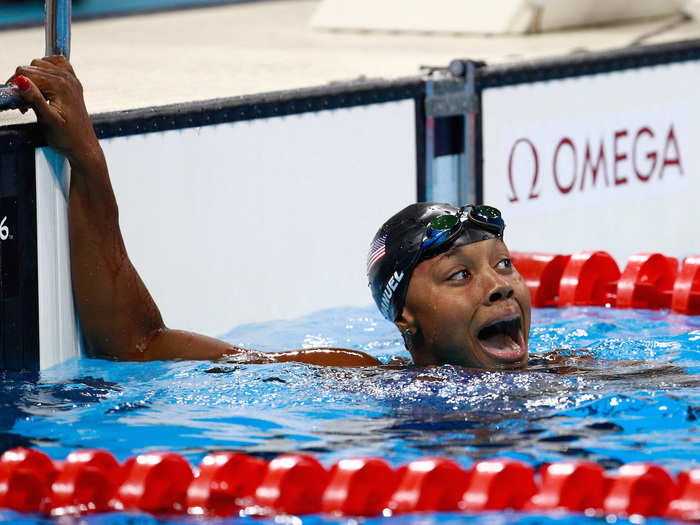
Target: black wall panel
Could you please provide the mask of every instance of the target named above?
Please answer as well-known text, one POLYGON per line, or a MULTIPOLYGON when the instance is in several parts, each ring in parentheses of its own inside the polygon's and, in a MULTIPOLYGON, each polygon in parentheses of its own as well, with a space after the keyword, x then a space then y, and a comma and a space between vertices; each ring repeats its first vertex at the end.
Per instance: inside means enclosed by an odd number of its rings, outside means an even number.
POLYGON ((19 370, 39 370, 38 286, 37 261, 35 164, 33 147, 23 147, 17 150, 0 152, 0 369, 19 370))

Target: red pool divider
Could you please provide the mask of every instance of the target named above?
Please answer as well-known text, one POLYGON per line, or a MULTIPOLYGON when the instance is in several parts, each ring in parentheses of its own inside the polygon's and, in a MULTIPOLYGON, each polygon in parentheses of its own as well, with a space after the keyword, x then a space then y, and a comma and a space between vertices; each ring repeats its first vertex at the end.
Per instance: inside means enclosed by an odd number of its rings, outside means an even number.
POLYGON ((618 282, 615 307, 620 308, 637 308, 656 309, 669 308, 671 303, 671 296, 678 269, 678 259, 670 257, 666 257, 657 253, 643 253, 632 256, 629 260, 625 269, 618 282))
POLYGON ((387 506, 389 499, 395 491, 398 479, 398 474, 385 460, 377 458, 353 458, 341 460, 332 467, 330 473, 330 480, 323 493, 321 511, 327 514, 354 516, 375 516, 381 513, 387 506))
POLYGON ((684 313, 690 315, 700 315, 700 256, 693 256, 685 259, 673 287, 672 296, 671 309, 677 312, 684 313))
POLYGON ((4 452, 0 459, 0 508, 5 508, 23 512, 45 511, 50 497, 51 485, 58 472, 55 464, 46 454, 40 451, 24 448, 17 448, 4 452))
POLYGON ((187 460, 178 454, 170 452, 154 452, 140 455, 133 460, 126 463, 124 480, 117 489, 113 507, 117 510, 141 510, 158 514, 177 514, 185 511, 185 501, 187 489, 194 479, 192 469, 187 460))
POLYGON ((540 470, 540 477, 541 481, 539 490, 525 505, 526 510, 542 510, 561 509, 582 512, 588 509, 601 510, 606 489, 605 469, 594 463, 573 461, 545 465, 540 470), (580 488, 586 486, 586 491, 580 488))
POLYGON ((678 475, 679 485, 679 496, 669 503, 666 515, 668 517, 690 521, 700 521, 700 466, 687 473, 682 473, 678 475))
POLYGON ((320 463, 312 456, 296 454, 286 454, 273 459, 269 464, 262 482, 255 491, 254 500, 259 509, 254 514, 261 515, 284 514, 312 514, 320 512, 323 494, 329 480, 329 474, 320 463))
POLYGON ((462 496, 468 485, 470 473, 465 471, 455 461, 445 458, 434 458, 430 457, 413 461, 403 467, 397 487, 386 506, 389 510, 396 514, 427 511, 452 511, 457 510, 462 496))
POLYGON ((183 514, 224 517, 242 514, 257 516, 317 514, 321 512, 336 516, 372 516, 419 512, 461 511, 470 513, 508 509, 543 512, 558 510, 625 516, 633 515, 669 517, 684 520, 700 520, 700 468, 680 473, 677 481, 662 467, 646 463, 627 464, 610 474, 594 463, 569 461, 542 466, 538 476, 529 465, 508 457, 478 461, 466 470, 449 458, 422 458, 396 469, 381 458, 356 458, 339 460, 328 472, 313 456, 294 454, 282 455, 269 462, 240 453, 216 452, 206 456, 194 472, 185 458, 173 452, 146 453, 119 464, 109 452, 101 450, 77 450, 63 462, 53 461, 41 451, 19 448, 5 452, 0 459, 0 507, 17 511, 75 515, 112 510, 137 510, 159 515, 183 514))
POLYGON ((205 456, 198 467, 199 473, 187 489, 186 502, 188 513, 193 515, 230 516, 242 509, 253 504, 253 498, 255 491, 262 482, 267 470, 267 462, 261 459, 234 452, 215 452, 205 456))
POLYGON ((572 255, 512 252, 513 263, 523 277, 531 293, 532 305, 536 307, 571 306, 610 306, 620 308, 670 309, 676 312, 691 315, 700 315, 700 256, 686 257, 678 271, 678 259, 658 253, 642 253, 631 256, 622 273, 611 255, 603 251, 584 251, 572 255))
POLYGON ((50 508, 52 514, 82 514, 92 512, 102 512, 110 510, 111 499, 118 488, 123 482, 124 472, 122 467, 113 455, 103 450, 94 450, 87 449, 70 452, 51 487, 50 508))
POLYGON ((512 252, 511 255, 513 263, 523 277, 531 293, 532 307, 555 307, 558 303, 560 281, 565 268, 571 257, 566 255, 512 252))
POLYGON ((662 468, 655 465, 643 463, 622 465, 613 481, 603 504, 604 509, 607 513, 614 514, 629 515, 636 514, 644 516, 662 516, 668 508, 668 504, 676 495, 677 488, 671 476, 662 468))
POLYGON ((620 273, 616 262, 608 253, 601 251, 587 251, 573 254, 564 269, 559 288, 558 306, 588 306, 593 305, 598 306, 613 305, 615 300, 615 285, 619 279, 620 273))
POLYGON ((525 504, 536 492, 535 473, 532 467, 519 461, 508 459, 492 459, 478 462, 474 465, 468 486, 460 502, 460 509, 479 512, 489 510, 516 509, 522 509, 525 504))

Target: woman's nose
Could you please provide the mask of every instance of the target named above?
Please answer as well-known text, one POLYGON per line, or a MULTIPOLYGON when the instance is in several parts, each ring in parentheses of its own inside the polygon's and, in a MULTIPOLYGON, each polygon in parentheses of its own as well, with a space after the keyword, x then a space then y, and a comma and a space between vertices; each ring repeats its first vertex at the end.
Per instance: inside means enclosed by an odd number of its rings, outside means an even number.
POLYGON ((488 297, 487 304, 489 305, 502 300, 507 299, 513 296, 514 290, 510 283, 491 268, 490 275, 490 282, 487 289, 488 293, 488 297))

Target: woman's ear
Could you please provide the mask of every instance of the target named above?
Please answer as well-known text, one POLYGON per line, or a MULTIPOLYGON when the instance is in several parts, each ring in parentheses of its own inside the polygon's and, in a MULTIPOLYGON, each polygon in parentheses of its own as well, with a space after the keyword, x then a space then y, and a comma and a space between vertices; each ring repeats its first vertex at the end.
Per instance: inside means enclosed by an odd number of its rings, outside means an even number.
POLYGON ((411 311, 404 306, 403 310, 400 316, 396 319, 395 323, 401 333, 405 345, 415 362, 417 349, 422 339, 419 334, 419 327, 415 317, 411 311))
POLYGON ((408 307, 404 306, 401 313, 394 323, 402 334, 405 334, 407 331, 413 334, 417 333, 418 329, 415 317, 411 311, 408 307))

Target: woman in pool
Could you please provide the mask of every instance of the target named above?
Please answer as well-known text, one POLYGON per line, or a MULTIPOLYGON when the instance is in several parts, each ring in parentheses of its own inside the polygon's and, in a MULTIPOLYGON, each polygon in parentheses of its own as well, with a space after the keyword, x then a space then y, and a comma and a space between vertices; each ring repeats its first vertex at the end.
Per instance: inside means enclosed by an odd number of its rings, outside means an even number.
MULTIPOLYGON (((368 261, 368 273, 373 295, 382 314, 399 328, 415 365, 450 364, 484 368, 521 368, 527 364, 530 317, 529 293, 523 279, 513 267, 503 240, 503 222, 496 209, 481 206, 459 209, 445 204, 419 203, 407 207, 388 220, 375 235, 368 261)), ((69 62, 62 56, 34 60, 29 66, 19 66, 11 79, 29 107, 33 109, 49 144, 69 160, 72 170, 69 202, 71 262, 74 295, 88 355, 125 360, 186 359, 216 359, 227 356, 246 362, 298 361, 307 363, 340 366, 378 365, 380 361, 362 352, 344 349, 322 348, 277 352, 260 352, 239 348, 210 337, 167 328, 154 301, 129 260, 119 227, 117 206, 110 182, 107 165, 83 101, 82 88, 69 62)))

